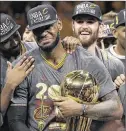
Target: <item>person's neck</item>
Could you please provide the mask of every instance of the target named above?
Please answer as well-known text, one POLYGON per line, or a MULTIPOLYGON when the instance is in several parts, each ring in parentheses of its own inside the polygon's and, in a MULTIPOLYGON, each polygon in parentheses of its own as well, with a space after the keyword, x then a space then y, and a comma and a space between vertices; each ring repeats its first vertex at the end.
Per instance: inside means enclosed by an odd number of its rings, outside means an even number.
POLYGON ((114 49, 114 50, 116 54, 124 56, 125 54, 125 50, 121 45, 117 39, 117 41, 116 45, 114 49))
POLYGON ((93 55, 95 55, 95 52, 96 42, 95 42, 86 49, 93 55))
POLYGON ((63 58, 64 56, 65 58, 66 53, 65 49, 64 49, 62 44, 60 40, 59 42, 55 48, 51 51, 50 52, 42 51, 40 48, 42 56, 48 61, 53 64, 56 65, 60 64, 59 63, 63 58))

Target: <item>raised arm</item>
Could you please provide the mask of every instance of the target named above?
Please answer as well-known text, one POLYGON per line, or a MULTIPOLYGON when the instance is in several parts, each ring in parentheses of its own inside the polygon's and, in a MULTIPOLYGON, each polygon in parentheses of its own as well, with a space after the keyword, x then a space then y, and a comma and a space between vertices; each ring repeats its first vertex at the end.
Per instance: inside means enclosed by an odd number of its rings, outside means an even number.
POLYGON ((7 108, 8 108, 9 103, 12 97, 13 93, 15 89, 25 78, 33 69, 34 67, 33 63, 34 61, 33 57, 31 57, 31 56, 27 58, 25 56, 14 66, 16 67, 12 68, 12 65, 9 61, 8 63, 8 67, 6 77, 6 82, 4 87, 1 93, 1 103, 0 110, 2 113, 3 114, 5 113, 7 108))

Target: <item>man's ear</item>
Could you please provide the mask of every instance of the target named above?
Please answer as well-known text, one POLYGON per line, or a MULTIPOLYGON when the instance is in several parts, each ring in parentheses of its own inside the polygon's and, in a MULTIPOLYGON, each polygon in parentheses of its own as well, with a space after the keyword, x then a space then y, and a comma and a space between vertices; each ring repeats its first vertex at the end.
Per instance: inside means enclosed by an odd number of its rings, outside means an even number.
POLYGON ((59 17, 57 24, 59 31, 61 31, 63 27, 61 19, 59 17))
POLYGON ((113 29, 112 32, 114 37, 117 38, 118 34, 117 30, 115 29, 113 29))
POLYGON ((74 32, 75 31, 74 26, 74 21, 72 19, 72 31, 74 32))

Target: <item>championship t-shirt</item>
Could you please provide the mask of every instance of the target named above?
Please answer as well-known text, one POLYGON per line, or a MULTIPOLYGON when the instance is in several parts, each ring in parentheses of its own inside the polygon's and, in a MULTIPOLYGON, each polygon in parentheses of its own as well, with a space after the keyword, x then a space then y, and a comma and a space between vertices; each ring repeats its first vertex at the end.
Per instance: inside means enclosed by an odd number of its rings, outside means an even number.
MULTIPOLYGON (((41 131, 46 123, 50 119, 54 112, 54 107, 52 99, 53 95, 52 96, 53 89, 52 91, 53 88, 60 93, 60 85, 64 79, 67 74, 73 71, 78 70, 83 70, 87 71, 93 76, 100 87, 99 94, 99 98, 100 98, 114 90, 115 90, 111 77, 102 62, 97 58, 91 55, 91 54, 81 47, 78 47, 76 51, 72 54, 68 54, 65 60, 63 65, 58 69, 55 69, 48 65, 41 55, 40 49, 38 48, 37 48, 26 53, 26 55, 30 55, 34 57, 35 59, 35 67, 33 71, 19 86, 16 90, 12 100, 11 102, 11 106, 26 106, 28 109, 28 127, 29 127, 31 131, 41 131)), ((49 123, 49 125, 45 131, 65 131, 65 125, 64 121, 60 121, 54 120, 49 123)))

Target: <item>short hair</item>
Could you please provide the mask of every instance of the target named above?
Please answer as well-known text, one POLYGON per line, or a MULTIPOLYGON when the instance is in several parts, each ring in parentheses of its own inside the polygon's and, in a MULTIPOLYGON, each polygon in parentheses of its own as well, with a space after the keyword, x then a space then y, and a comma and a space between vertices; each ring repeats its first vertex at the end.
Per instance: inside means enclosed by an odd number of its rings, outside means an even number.
POLYGON ((114 19, 117 14, 116 12, 112 11, 109 12, 104 14, 102 18, 103 21, 110 20, 114 21, 114 19))

